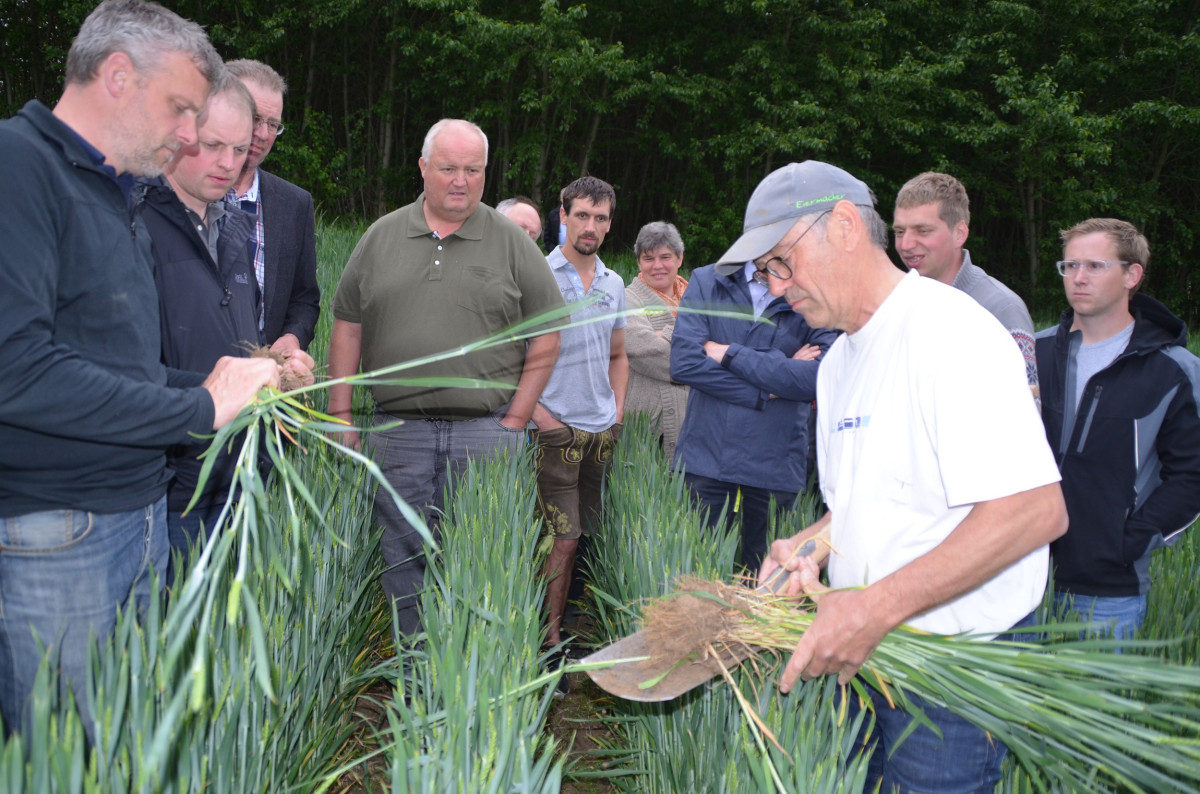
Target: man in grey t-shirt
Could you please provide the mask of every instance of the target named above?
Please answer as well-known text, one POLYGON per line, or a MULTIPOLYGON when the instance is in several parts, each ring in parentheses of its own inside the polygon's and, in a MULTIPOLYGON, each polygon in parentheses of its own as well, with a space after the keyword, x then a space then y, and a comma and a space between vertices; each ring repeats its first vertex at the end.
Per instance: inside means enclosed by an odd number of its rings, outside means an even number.
POLYGON ((1034 397, 1039 395, 1034 347, 1034 327, 1029 313, 1021 298, 1005 285, 972 263, 969 252, 963 246, 969 234, 969 199, 963 185, 952 175, 934 172, 925 172, 909 180, 898 193, 895 205, 893 227, 896 250, 907 267, 967 293, 998 319, 1014 338, 1025 359, 1027 379, 1034 397))

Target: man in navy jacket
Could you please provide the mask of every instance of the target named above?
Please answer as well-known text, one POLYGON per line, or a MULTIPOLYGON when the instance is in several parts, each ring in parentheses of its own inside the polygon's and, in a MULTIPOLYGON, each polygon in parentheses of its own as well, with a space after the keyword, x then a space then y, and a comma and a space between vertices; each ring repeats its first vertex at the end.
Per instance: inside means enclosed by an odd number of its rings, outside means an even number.
POLYGON ((1125 637, 1137 632, 1145 618, 1151 551, 1174 543, 1200 512, 1200 361, 1186 350, 1186 326, 1159 302, 1137 292, 1144 278, 1150 255, 1147 239, 1126 221, 1097 217, 1062 232, 1064 259, 1057 263, 1070 307, 1058 326, 1039 333, 1036 346, 1045 430, 1059 464, 1069 520, 1068 532, 1051 544, 1057 603, 1070 605, 1086 619, 1111 624, 1114 636, 1125 637))
MULTIPOLYGON (((163 363, 173 369, 206 373, 223 356, 246 357, 261 341, 258 320, 260 303, 250 251, 253 218, 235 205, 222 200, 239 173, 250 144, 255 102, 239 80, 226 74, 211 95, 196 144, 183 147, 165 170, 165 179, 144 184, 142 215, 151 236, 162 331, 163 363)), ((195 495, 203 463, 198 457, 208 449, 208 440, 194 441, 168 449, 168 467, 174 475, 166 499, 171 550, 185 553, 202 526, 211 531, 225 503, 234 474, 236 455, 222 452, 194 506, 184 514, 195 495)), ((302 350, 284 365, 304 381, 311 382, 312 360, 302 350)))
POLYGON ((691 387, 674 461, 697 500, 708 508, 709 525, 714 525, 724 508, 726 527, 732 526, 735 513, 739 516, 742 538, 742 566, 756 572, 767 549, 766 537, 771 499, 779 509, 789 509, 807 481, 808 423, 820 357, 836 337, 835 331, 812 329, 781 297, 773 298, 749 265, 712 265, 694 270, 680 307, 745 313, 743 318, 679 311, 671 346, 671 378, 691 387))

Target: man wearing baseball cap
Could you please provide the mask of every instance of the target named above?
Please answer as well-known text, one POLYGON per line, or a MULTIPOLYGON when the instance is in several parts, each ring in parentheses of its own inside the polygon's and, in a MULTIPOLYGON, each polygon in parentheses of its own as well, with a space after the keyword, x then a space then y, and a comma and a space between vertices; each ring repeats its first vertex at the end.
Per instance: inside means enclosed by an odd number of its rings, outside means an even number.
MULTIPOLYGON (((786 665, 780 688, 788 692, 797 680, 833 674, 846 684, 888 632, 903 623, 934 633, 979 635, 982 640, 1030 624, 1047 582, 1048 543, 1065 532, 1067 520, 1056 467, 1026 384, 1024 361, 1005 330, 969 296, 939 282, 899 271, 886 256, 887 231, 866 185, 840 168, 809 160, 774 171, 756 188, 745 213, 744 233, 720 262, 754 261, 775 295, 780 295, 814 327, 835 327, 845 332, 831 347, 818 372, 818 470, 829 513, 791 538, 775 542, 761 572, 763 579, 782 563, 790 570, 789 592, 820 593, 816 617, 786 665), (797 545, 828 525, 834 550, 827 563, 831 590, 822 593, 816 564, 790 556, 797 545)), ((922 725, 902 740, 912 718, 871 689, 877 716, 868 786, 882 779, 882 791, 991 792, 1007 750, 991 736, 941 707, 918 702, 941 735, 922 725)))

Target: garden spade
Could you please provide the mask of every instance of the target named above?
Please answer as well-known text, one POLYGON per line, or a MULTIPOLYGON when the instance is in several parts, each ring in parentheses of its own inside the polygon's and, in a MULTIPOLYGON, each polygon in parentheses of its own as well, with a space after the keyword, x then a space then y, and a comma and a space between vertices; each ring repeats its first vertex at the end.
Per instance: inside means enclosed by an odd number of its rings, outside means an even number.
MULTIPOLYGON (((659 702, 673 699, 719 675, 722 668, 732 669, 752 654, 752 649, 746 645, 713 647, 717 656, 710 654, 705 658, 693 657, 678 661, 657 658, 643 629, 581 659, 582 663, 619 661, 605 668, 588 670, 588 674, 599 687, 624 699, 647 702, 659 702)), ((797 557, 809 556, 819 562, 827 556, 829 549, 829 533, 827 527, 799 546, 795 553, 797 557)), ((764 582, 754 591, 764 595, 781 592, 785 586, 789 571, 781 566, 764 582)))

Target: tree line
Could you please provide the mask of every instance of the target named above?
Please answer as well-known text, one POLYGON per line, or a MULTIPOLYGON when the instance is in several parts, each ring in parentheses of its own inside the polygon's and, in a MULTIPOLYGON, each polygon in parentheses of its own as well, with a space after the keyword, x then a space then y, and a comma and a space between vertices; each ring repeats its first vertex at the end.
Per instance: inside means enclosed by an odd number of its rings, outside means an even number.
MULTIPOLYGON (((284 110, 288 130, 273 151, 267 167, 310 189, 327 217, 370 219, 412 200, 421 189, 416 162, 426 128, 444 115, 471 118, 487 131, 491 143, 486 202, 524 192, 552 210, 560 187, 580 174, 591 173, 614 183, 619 198, 611 244, 629 246, 643 222, 666 218, 681 227, 692 266, 713 260, 738 233, 747 196, 765 174, 788 161, 818 158, 841 165, 875 188, 886 220, 899 185, 923 169, 958 175, 972 196, 971 249, 975 260, 1039 307, 1063 306, 1060 282, 1052 269, 1060 251, 1056 231, 1091 215, 1128 218, 1146 232, 1154 252, 1147 289, 1193 323, 1198 315, 1193 267, 1200 221, 1200 0, 734 0, 270 0, 166 0, 164 4, 204 25, 223 56, 258 58, 276 67, 291 83, 284 110)), ((65 51, 93 0, 0 0, 0 97, 9 116, 32 96, 52 103, 59 93, 65 51)))

